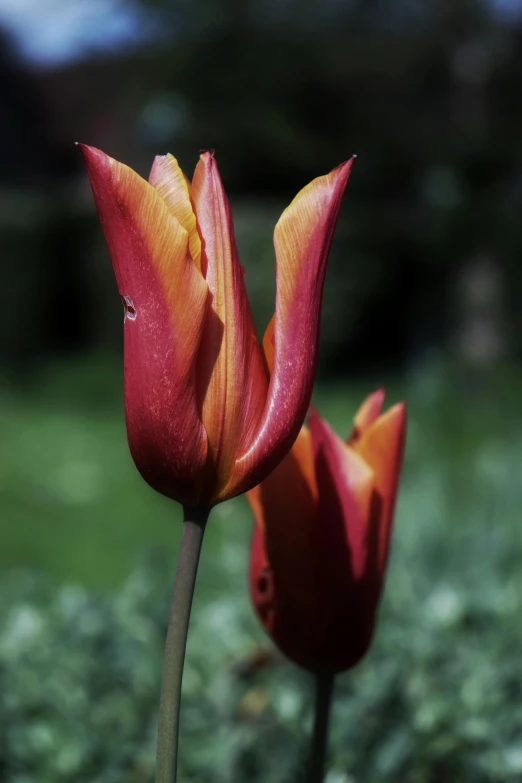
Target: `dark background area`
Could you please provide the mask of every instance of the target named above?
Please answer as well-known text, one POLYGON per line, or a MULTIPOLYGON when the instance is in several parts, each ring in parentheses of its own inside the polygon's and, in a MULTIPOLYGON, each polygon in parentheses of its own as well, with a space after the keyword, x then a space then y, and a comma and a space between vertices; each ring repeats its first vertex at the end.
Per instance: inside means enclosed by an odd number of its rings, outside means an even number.
MULTIPOLYGON (((0 780, 10 783, 147 783, 152 781, 161 659, 179 532, 179 508, 145 486, 128 455, 122 404, 122 309, 89 186, 73 142, 92 143, 147 177, 154 155, 172 151, 190 177, 201 148, 213 148, 232 204, 239 250, 260 335, 274 310, 273 228, 281 212, 302 186, 358 153, 334 239, 325 286, 316 405, 341 435, 350 432, 352 416, 366 394, 385 384, 389 402, 408 400, 408 439, 388 578, 374 646, 357 669, 338 678, 327 783, 509 783, 522 777, 521 657, 522 641, 522 263, 522 4, 517 0, 154 0, 0 0, 0 306, 0 780)), ((311 682, 277 655, 256 624, 245 587, 251 513, 243 497, 214 509, 201 562, 184 685, 181 776, 192 783, 301 783, 311 716, 311 682)))
MULTIPOLYGON (((439 348, 475 365, 521 357, 520 272, 522 181, 521 125, 522 26, 516 14, 502 15, 498 7, 478 0, 449 0, 445 2, 211 2, 143 4, 151 26, 148 37, 114 47, 81 50, 81 57, 57 64, 25 63, 5 34, 1 57, 2 113, 0 168, 4 278, 1 350, 6 369, 32 372, 45 358, 108 347, 119 350, 120 333, 108 271, 93 208, 73 140, 90 142, 147 175, 154 154, 172 150, 190 176, 200 148, 214 148, 231 199, 242 203, 237 233, 256 236, 244 242, 243 261, 254 283, 259 321, 264 322, 271 308, 273 264, 268 262, 273 218, 303 185, 356 152, 358 156, 332 254, 326 295, 321 367, 325 378, 383 369, 400 371, 439 348), (241 231, 250 216, 255 225, 241 231)), ((134 5, 121 3, 118 14, 130 13, 134 5)))

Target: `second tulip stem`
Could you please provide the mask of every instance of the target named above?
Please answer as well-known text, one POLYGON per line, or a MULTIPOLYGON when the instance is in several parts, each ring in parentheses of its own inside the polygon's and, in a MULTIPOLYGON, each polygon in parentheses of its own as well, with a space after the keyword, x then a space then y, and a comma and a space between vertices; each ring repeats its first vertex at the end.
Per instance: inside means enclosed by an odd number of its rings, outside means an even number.
POLYGON ((322 783, 324 774, 328 743, 328 731, 334 681, 334 674, 323 673, 316 675, 315 684, 315 704, 314 723, 308 777, 308 783, 322 783))
POLYGON ((185 509, 182 536, 166 640, 158 721, 156 776, 156 783, 176 783, 177 768, 179 721, 182 678, 185 652, 191 608, 203 536, 210 509, 185 509))

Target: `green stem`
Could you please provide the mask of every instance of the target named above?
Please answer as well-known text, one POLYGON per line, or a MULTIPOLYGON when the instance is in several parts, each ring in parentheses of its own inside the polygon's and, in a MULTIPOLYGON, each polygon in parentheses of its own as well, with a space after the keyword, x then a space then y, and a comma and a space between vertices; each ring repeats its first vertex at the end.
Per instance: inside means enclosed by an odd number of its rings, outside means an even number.
POLYGON ((182 535, 165 647, 158 722, 156 777, 156 783, 175 783, 177 771, 179 720, 182 677, 190 614, 203 536, 210 509, 200 508, 192 509, 184 508, 184 518, 182 535))
POLYGON ((328 729, 334 682, 334 674, 316 674, 315 687, 315 714, 308 778, 308 783, 323 783, 324 773, 328 741, 328 729))

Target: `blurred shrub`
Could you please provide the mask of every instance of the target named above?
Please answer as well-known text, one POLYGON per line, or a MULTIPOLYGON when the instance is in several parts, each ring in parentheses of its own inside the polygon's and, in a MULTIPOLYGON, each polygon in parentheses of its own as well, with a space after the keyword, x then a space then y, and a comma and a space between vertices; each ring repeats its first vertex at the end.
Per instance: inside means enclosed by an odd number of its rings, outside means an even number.
MULTIPOLYGON (((367 661, 352 674, 339 679, 334 713, 329 783, 369 783, 400 780, 409 783, 515 781, 522 773, 522 710, 520 706, 522 579, 488 580, 487 589, 475 590, 480 574, 459 576, 469 563, 444 563, 442 550, 428 536, 421 565, 411 559, 420 549, 409 525, 409 544, 399 547, 377 641, 367 661)), ((0 770, 4 783, 145 783, 153 780, 156 717, 165 622, 168 613, 170 578, 164 561, 155 559, 136 571, 114 597, 103 597, 71 585, 54 588, 29 572, 14 572, 2 578, 0 605, 0 770)), ((238 580, 207 601, 196 598, 184 685, 181 780, 281 783, 302 781, 310 719, 311 682, 276 656, 261 638, 238 580)), ((510 560, 505 541, 492 556, 505 564, 510 560)), ((227 555, 237 576, 239 551, 231 544, 227 555)), ((433 487, 419 487, 426 502, 433 500, 433 487)), ((227 567, 226 557, 212 576, 215 582, 227 567)))

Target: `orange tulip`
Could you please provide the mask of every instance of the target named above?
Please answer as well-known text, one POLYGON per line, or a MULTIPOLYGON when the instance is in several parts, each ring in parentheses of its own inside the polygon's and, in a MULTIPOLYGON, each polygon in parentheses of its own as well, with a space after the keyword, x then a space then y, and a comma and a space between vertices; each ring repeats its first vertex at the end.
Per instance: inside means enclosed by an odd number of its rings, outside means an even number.
POLYGON ((401 402, 380 416, 385 391, 379 390, 367 398, 357 413, 353 430, 346 444, 315 411, 311 411, 308 428, 304 425, 290 453, 268 478, 247 494, 256 520, 250 559, 250 593, 258 616, 265 629, 282 651, 297 664, 315 673, 336 673, 354 666, 366 652, 371 642, 386 566, 405 437, 405 406, 401 402))
POLYGON ((277 290, 275 315, 270 327, 274 334, 273 371, 269 377, 255 333, 235 242, 231 214, 213 153, 202 153, 191 184, 184 176, 174 156, 156 156, 148 182, 126 166, 91 147, 80 144, 124 306, 124 377, 127 432, 131 453, 142 476, 154 489, 189 506, 210 506, 245 491, 263 479, 287 453, 298 434, 309 404, 315 370, 321 298, 328 252, 352 160, 312 182, 300 192, 281 217, 274 232, 277 290))

